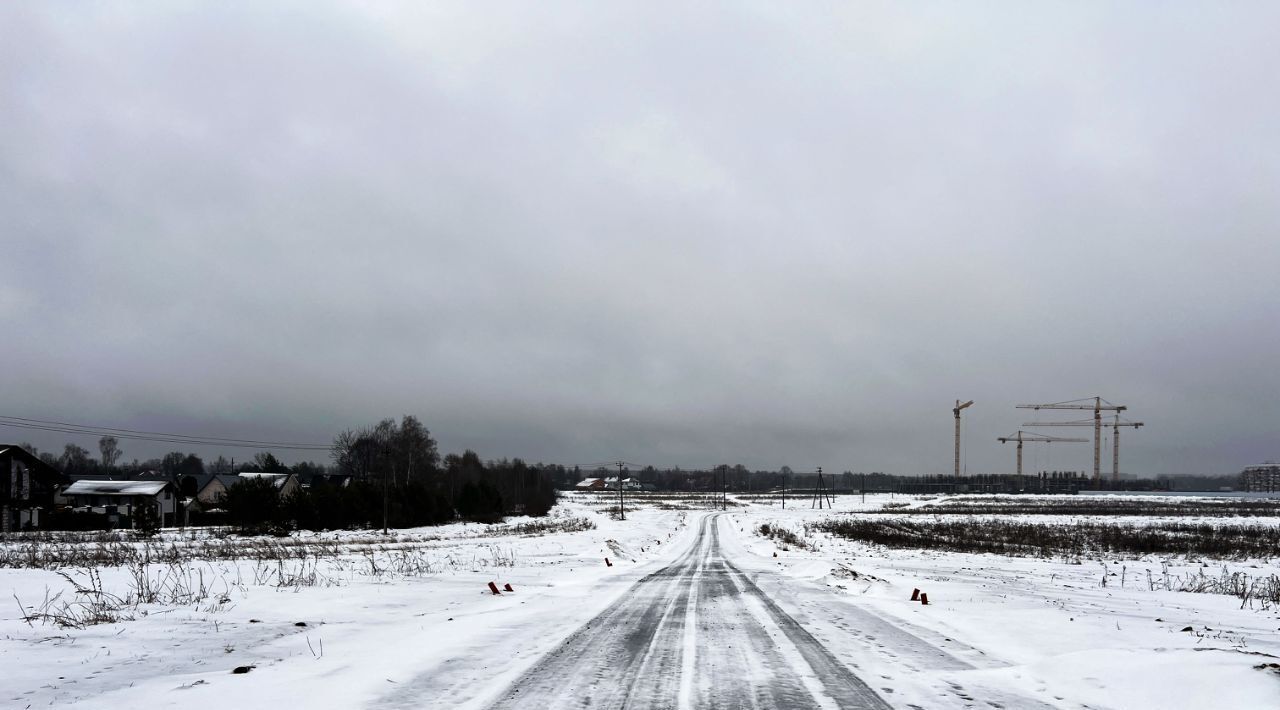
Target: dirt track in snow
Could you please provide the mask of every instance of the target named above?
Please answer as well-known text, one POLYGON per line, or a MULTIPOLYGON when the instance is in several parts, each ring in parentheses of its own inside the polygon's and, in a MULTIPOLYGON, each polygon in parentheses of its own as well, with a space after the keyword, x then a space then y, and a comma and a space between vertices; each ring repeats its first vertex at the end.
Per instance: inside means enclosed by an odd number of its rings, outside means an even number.
POLYGON ((534 707, 567 708, 890 708, 887 703, 760 589, 746 574, 724 559, 720 547, 720 517, 703 517, 694 546, 672 564, 639 580, 618 602, 571 634, 561 646, 547 654, 505 691, 493 709, 534 707))

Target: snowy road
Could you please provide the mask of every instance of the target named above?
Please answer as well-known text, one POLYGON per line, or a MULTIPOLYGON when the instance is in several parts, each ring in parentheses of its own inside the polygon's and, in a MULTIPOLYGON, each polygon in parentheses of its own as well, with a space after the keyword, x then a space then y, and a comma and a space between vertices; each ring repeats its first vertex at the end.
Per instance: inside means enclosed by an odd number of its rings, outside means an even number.
POLYGON ((492 707, 609 708, 889 708, 888 704, 721 554, 720 516, 702 517, 695 544, 675 562, 639 580, 619 602, 582 626, 517 680, 492 707))

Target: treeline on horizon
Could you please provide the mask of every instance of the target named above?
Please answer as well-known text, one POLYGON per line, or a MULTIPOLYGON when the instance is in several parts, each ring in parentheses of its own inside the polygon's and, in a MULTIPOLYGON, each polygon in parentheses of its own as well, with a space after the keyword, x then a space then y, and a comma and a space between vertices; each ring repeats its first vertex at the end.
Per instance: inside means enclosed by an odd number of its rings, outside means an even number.
POLYGON ((529 465, 519 459, 483 461, 473 450, 441 457, 429 430, 415 417, 407 414, 399 422, 387 418, 372 426, 344 431, 335 438, 328 464, 307 461, 286 465, 270 452, 262 452, 241 464, 221 456, 209 464, 196 454, 173 451, 160 458, 120 463, 123 454, 115 437, 100 438, 98 460, 77 444, 67 444, 59 457, 25 443, 19 445, 69 476, 106 475, 128 478, 152 475, 173 482, 182 494, 190 499, 209 475, 251 472, 296 474, 305 487, 281 498, 270 480, 250 478, 234 483, 218 503, 221 513, 197 515, 193 522, 228 522, 246 532, 283 532, 294 528, 316 530, 389 526, 398 528, 441 524, 458 519, 496 523, 508 515, 544 516, 557 501, 556 480, 563 477, 563 467, 529 465))
MULTIPOLYGON (((334 438, 328 463, 305 461, 286 466, 270 451, 241 462, 221 456, 209 464, 194 453, 174 451, 157 458, 121 463, 123 452, 114 436, 100 438, 98 459, 77 444, 67 444, 59 456, 24 443, 20 445, 63 473, 74 476, 99 474, 132 477, 153 473, 174 482, 184 496, 195 497, 197 483, 210 474, 233 474, 245 472, 294 473, 307 487, 282 499, 260 483, 240 482, 222 505, 232 522, 243 528, 276 528, 331 529, 380 526, 385 521, 391 527, 434 525, 458 519, 493 522, 511 514, 544 515, 555 505, 557 490, 569 490, 586 477, 616 477, 620 470, 611 466, 585 467, 523 462, 520 458, 483 461, 474 450, 441 456, 429 431, 415 416, 405 414, 399 422, 387 418, 372 426, 344 431, 334 438), (350 476, 350 485, 334 485, 334 476, 350 476)), ((708 469, 622 467, 623 478, 634 478, 650 490, 692 492, 725 489, 742 493, 816 488, 820 480, 815 472, 796 472, 786 465, 776 470, 750 470, 741 464, 724 464, 708 469)), ((922 479, 916 476, 845 471, 823 475, 822 486, 837 491, 896 491, 922 479)), ((1211 490, 1236 484, 1240 476, 1185 476, 1122 480, 1122 487, 1133 490, 1211 490)), ((984 476, 967 476, 963 480, 980 480, 984 476)))
MULTIPOLYGON (((440 458, 434 440, 425 448, 421 439, 430 435, 415 416, 408 415, 399 423, 387 418, 370 428, 345 431, 336 438, 329 464, 305 460, 291 465, 282 464, 270 451, 239 461, 221 456, 209 463, 195 454, 175 451, 158 458, 117 463, 121 452, 114 437, 105 437, 99 442, 100 458, 95 459, 86 448, 67 443, 61 456, 39 450, 28 442, 19 445, 62 472, 73 476, 98 474, 132 476, 155 472, 176 481, 208 474, 230 475, 245 472, 292 472, 308 484, 314 476, 349 474, 356 480, 376 480, 385 467, 394 482, 418 478, 424 461, 430 459, 455 485, 462 472, 481 468, 533 470, 550 477, 553 487, 567 490, 586 477, 617 477, 618 468, 610 466, 585 467, 523 462, 520 458, 482 461, 473 450, 440 458), (387 449, 382 442, 397 442, 391 447, 401 449, 398 456, 379 455, 387 449)), ((717 489, 723 483, 733 491, 761 491, 789 487, 808 488, 817 486, 816 472, 796 472, 786 465, 776 470, 750 470, 741 464, 722 464, 710 469, 623 467, 622 474, 665 491, 693 491, 717 489)), ((1142 490, 1205 491, 1240 484, 1240 474, 1169 474, 1152 477, 1124 478, 1121 486, 1142 490)), ((824 473, 824 484, 842 490, 860 490, 864 478, 867 490, 886 490, 936 474, 903 475, 880 472, 824 473)), ((972 474, 961 478, 974 479, 984 476, 1013 474, 972 474)), ((1104 471, 1104 479, 1109 482, 1110 474, 1104 471)))
MULTIPOLYGON (((735 493, 767 492, 788 489, 812 490, 820 486, 817 472, 796 472, 786 465, 775 471, 762 470, 752 471, 740 465, 718 465, 710 469, 686 470, 678 468, 660 469, 650 466, 636 469, 623 467, 623 478, 631 477, 660 491, 681 491, 692 492, 718 490, 722 486, 735 493)), ((952 474, 934 475, 905 475, 880 472, 861 473, 846 470, 840 473, 823 473, 821 484, 824 488, 840 492, 872 491, 886 492, 906 489, 928 480, 953 480, 952 474)), ((1206 491, 1235 486, 1241 482, 1240 474, 1220 475, 1197 475, 1183 474, 1150 478, 1123 478, 1118 485, 1111 483, 1109 474, 1104 474, 1103 488, 1144 491, 1206 491)), ((560 488, 569 488, 584 477, 612 478, 618 475, 618 469, 600 466, 589 470, 572 468, 556 481, 560 488)), ((1015 474, 971 474, 962 476, 955 482, 976 485, 998 480, 1015 479, 1015 474)), ((1091 484, 1091 475, 1084 472, 1055 472, 1045 473, 1063 475, 1071 473, 1082 477, 1091 484)), ((1038 474, 1024 474, 1023 479, 1029 481, 1036 478, 1038 474)))

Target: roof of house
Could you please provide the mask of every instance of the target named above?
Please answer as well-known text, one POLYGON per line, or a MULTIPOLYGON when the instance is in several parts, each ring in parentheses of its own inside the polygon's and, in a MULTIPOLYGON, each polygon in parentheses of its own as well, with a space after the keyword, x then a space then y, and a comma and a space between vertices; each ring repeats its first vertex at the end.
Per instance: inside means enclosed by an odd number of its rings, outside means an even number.
POLYGON ((238 475, 244 479, 258 478, 271 480, 276 488, 282 488, 293 474, 289 473, 243 472, 242 472, 238 475))
POLYGON ((60 471, 18 445, 12 444, 0 444, 0 457, 7 457, 16 458, 23 462, 28 468, 56 478, 66 481, 67 477, 60 471))
POLYGON ((223 486, 228 488, 239 482, 240 477, 234 474, 209 474, 202 481, 198 481, 197 492, 203 492, 212 482, 217 481, 223 484, 223 486))
POLYGON ((168 481, 132 481, 80 480, 73 483, 64 491, 62 495, 116 495, 125 496, 148 495, 154 496, 171 485, 168 481))
POLYGON ((339 487, 344 487, 349 485, 354 478, 348 474, 313 474, 310 478, 310 485, 323 485, 339 487))

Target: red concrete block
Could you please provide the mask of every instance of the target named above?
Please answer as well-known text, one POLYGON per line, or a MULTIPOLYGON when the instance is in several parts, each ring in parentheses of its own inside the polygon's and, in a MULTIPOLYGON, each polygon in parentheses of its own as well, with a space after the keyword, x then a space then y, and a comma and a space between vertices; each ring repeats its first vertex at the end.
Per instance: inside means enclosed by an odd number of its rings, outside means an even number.
POLYGON ((504 591, 511 592, 515 591, 514 590, 510 583, 506 583, 503 587, 504 591))
POLYGON ((920 601, 922 605, 929 605, 927 594, 922 592, 920 595, 920 601))
POLYGON ((918 588, 914 588, 911 597, 910 601, 919 601, 920 594, 920 590, 918 588))
POLYGON ((490 581, 488 584, 489 589, 493 595, 500 595, 501 593, 494 582, 490 581))

